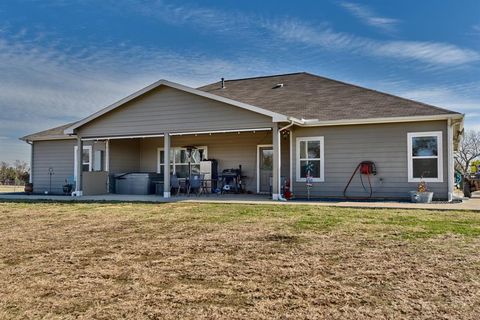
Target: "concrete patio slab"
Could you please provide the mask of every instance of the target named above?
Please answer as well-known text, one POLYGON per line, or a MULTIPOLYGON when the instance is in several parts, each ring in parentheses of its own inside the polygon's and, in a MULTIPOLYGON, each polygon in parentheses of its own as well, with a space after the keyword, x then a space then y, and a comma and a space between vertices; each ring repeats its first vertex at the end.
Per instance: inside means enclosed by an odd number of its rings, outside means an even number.
POLYGON ((92 196, 75 197, 56 195, 37 195, 15 194, 0 194, 0 201, 4 200, 9 201, 44 201, 67 202, 141 202, 164 203, 180 202, 191 203, 220 203, 243 204, 263 204, 286 205, 305 205, 324 206, 345 207, 368 208, 418 209, 447 210, 476 210, 480 211, 480 192, 478 192, 470 199, 466 199, 460 203, 442 203, 420 204, 406 202, 386 201, 373 201, 369 202, 365 201, 360 202, 354 201, 333 200, 323 201, 315 201, 297 200, 284 202, 271 200, 269 196, 265 195, 225 195, 193 196, 189 197, 181 196, 166 199, 160 196, 154 195, 125 195, 111 194, 92 196))

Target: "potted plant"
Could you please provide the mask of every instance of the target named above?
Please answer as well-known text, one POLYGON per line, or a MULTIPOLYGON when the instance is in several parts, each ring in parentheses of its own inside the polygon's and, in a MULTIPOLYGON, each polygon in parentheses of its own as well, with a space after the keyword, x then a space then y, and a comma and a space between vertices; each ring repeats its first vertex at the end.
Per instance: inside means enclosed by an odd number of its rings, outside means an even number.
POLYGON ((30 194, 33 192, 33 183, 26 183, 24 187, 24 191, 25 193, 30 194))
POLYGON ((414 203, 431 203, 433 196, 433 192, 428 191, 428 189, 426 183, 423 179, 423 175, 422 175, 416 191, 410 191, 411 201, 414 203))
POLYGON ((63 186, 63 192, 66 194, 70 194, 73 188, 73 185, 67 182, 66 178, 65 180, 65 184, 63 186))

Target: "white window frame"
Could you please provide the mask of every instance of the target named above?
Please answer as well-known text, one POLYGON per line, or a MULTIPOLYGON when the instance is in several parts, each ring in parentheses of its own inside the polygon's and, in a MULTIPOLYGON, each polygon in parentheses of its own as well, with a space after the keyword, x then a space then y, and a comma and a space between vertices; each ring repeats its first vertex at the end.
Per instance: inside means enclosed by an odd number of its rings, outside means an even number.
MULTIPOLYGON (((77 154, 78 146, 74 146, 74 177, 75 181, 76 181, 78 173, 77 172, 77 167, 78 169, 77 162, 77 154)), ((93 166, 92 159, 93 161, 92 152, 92 146, 83 146, 83 150, 88 150, 89 154, 89 161, 88 166, 89 164, 89 170, 87 171, 92 171, 92 164, 93 166)), ((83 158, 82 161, 82 166, 88 163, 83 163, 83 158)))
MULTIPOLYGON (((161 169, 164 165, 164 163, 160 163, 160 152, 165 150, 163 149, 165 148, 157 148, 157 173, 161 173, 161 169)), ((188 165, 188 161, 187 163, 177 163, 176 164, 175 159, 174 155, 172 159, 170 159, 170 160, 173 167, 173 174, 176 174, 176 165, 188 165)), ((207 159, 208 159, 208 147, 206 146, 198 146, 195 148, 199 149, 203 149, 204 150, 203 157, 207 159)), ((186 148, 180 147, 171 147, 170 149, 175 152, 175 150, 187 150, 186 148)))
POLYGON ((324 149, 324 136, 317 136, 315 137, 297 137, 296 140, 296 182, 305 182, 307 178, 301 178, 300 173, 301 173, 301 169, 300 165, 301 161, 308 160, 320 160, 320 178, 312 178, 312 182, 324 182, 325 180, 324 168, 325 164, 324 149), (308 146, 308 141, 320 141, 320 158, 300 158, 300 143, 306 141, 308 146))
POLYGON ((442 131, 433 131, 431 132, 411 132, 407 133, 407 152, 408 156, 407 160, 408 174, 408 182, 419 182, 422 180, 426 182, 443 182, 443 150, 442 131), (413 138, 418 137, 430 137, 434 135, 437 139, 437 156, 412 156, 412 142, 413 138), (437 178, 413 178, 413 159, 434 159, 437 158, 437 164, 438 172, 437 178))

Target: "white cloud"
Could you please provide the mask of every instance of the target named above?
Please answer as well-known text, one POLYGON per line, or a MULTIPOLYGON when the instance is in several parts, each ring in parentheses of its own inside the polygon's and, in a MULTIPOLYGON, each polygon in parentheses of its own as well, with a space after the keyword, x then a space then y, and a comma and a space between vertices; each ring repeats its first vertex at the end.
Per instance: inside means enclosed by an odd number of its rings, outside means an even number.
POLYGON ((437 66, 457 66, 479 61, 480 59, 480 54, 474 50, 463 48, 447 43, 412 41, 384 41, 367 38, 358 37, 347 33, 337 32, 329 28, 322 27, 316 28, 299 21, 293 20, 286 20, 263 24, 264 26, 280 37, 287 41, 300 43, 311 46, 324 48, 332 50, 341 50, 353 52, 367 56, 375 56, 405 60, 411 60, 437 66))
POLYGON ((14 161, 13 157, 19 157, 23 160, 28 161, 27 145, 17 139, 22 136, 80 119, 121 98, 161 78, 165 78, 195 87, 218 79, 222 76, 246 75, 255 70, 260 73, 269 67, 261 61, 246 57, 231 61, 199 54, 183 54, 150 48, 125 46, 113 47, 104 47, 64 48, 62 40, 57 38, 58 45, 51 45, 43 41, 31 40, 39 38, 22 31, 21 35, 10 37, 0 32, 0 73, 2 77, 0 84, 0 136, 5 137, 0 144, 0 160, 14 161))
POLYGON ((353 15, 359 19, 365 24, 381 29, 382 31, 386 31, 390 32, 395 30, 395 28, 400 21, 396 19, 383 17, 379 16, 375 14, 372 9, 366 6, 350 2, 341 2, 340 5, 350 12, 353 15))

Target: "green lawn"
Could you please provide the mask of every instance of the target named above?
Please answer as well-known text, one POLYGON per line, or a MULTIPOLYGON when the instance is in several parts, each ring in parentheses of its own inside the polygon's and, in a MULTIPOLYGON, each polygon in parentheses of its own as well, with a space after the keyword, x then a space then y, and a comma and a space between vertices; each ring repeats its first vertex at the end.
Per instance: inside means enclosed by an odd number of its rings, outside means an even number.
POLYGON ((480 315, 480 213, 464 211, 451 211, 360 209, 301 206, 193 204, 170 204, 14 203, 0 203, 0 318, 59 318, 110 319, 115 318, 156 319, 271 319, 332 318, 477 319, 480 315))

